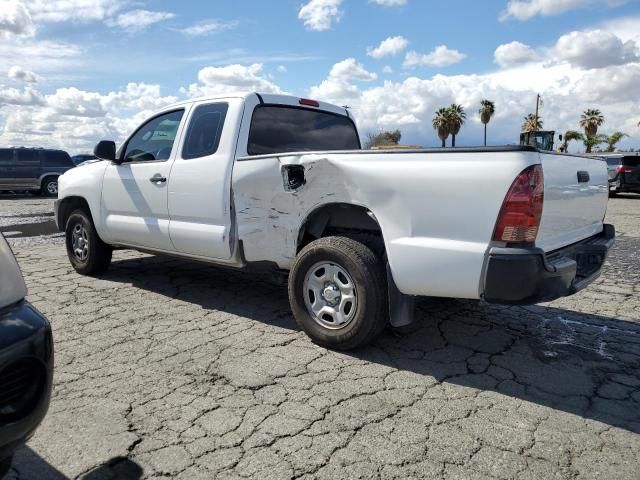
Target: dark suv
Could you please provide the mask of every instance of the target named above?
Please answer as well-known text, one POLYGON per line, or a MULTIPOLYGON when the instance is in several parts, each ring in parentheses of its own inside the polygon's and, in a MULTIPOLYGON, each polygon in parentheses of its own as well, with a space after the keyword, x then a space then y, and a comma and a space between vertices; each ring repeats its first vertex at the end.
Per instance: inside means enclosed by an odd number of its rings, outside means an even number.
POLYGON ((640 193, 640 156, 636 155, 627 155, 613 154, 605 157, 607 163, 609 178, 609 187, 610 195, 614 196, 618 193, 623 193, 627 192, 636 193, 640 193))
POLYGON ((57 181, 58 177, 75 166, 67 152, 59 150, 35 148, 21 148, 0 148, 0 191, 5 190, 19 191, 26 190, 48 196, 57 196, 57 181))

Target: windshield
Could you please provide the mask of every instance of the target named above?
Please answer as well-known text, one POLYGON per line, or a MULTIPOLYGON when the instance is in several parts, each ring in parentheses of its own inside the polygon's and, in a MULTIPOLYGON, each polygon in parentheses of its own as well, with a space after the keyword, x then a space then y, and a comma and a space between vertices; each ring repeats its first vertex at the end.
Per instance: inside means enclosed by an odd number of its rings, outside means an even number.
POLYGON ((356 128, 352 120, 346 116, 311 109, 283 106, 265 105, 256 108, 253 115, 249 134, 248 151, 249 155, 257 155, 299 151, 353 150, 360 149, 360 143, 356 128))

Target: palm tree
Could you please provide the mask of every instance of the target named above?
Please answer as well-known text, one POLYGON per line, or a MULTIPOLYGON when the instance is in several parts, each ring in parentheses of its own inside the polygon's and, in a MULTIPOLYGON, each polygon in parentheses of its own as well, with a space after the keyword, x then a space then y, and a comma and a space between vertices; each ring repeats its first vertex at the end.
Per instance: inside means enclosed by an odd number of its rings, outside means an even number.
POLYGON ((583 138, 583 142, 586 148, 586 153, 591 153, 593 147, 603 143, 607 143, 609 138, 605 135, 584 135, 583 138))
POLYGON ((455 147, 455 142, 456 136, 459 132, 466 119, 466 114, 462 105, 458 104, 451 104, 449 108, 448 108, 449 130, 452 137, 452 147, 455 147))
POLYGON ((524 117, 524 121, 521 128, 523 133, 529 133, 536 132, 542 129, 543 123, 542 119, 538 116, 537 118, 535 114, 531 113, 524 117))
POLYGON ((481 121, 484 125, 484 146, 488 145, 487 144, 487 125, 495 113, 495 105, 493 101, 487 100, 485 99, 480 101, 481 107, 479 111, 481 121))
POLYGON ((606 140, 607 146, 606 152, 614 152, 616 144, 624 138, 630 136, 625 133, 620 131, 617 131, 612 134, 608 136, 606 140))
POLYGON ((570 141, 579 140, 584 140, 584 136, 580 132, 573 130, 569 130, 565 132, 563 139, 562 149, 563 153, 568 151, 568 146, 570 141))
POLYGON ((584 130, 586 136, 595 136, 599 127, 604 123, 604 117, 601 112, 597 109, 587 109, 581 114, 581 118, 579 124, 584 130))
POLYGON ((443 149, 446 145, 446 140, 450 133, 450 128, 448 109, 443 107, 437 110, 432 122, 432 126, 437 132, 438 136, 442 143, 443 149))

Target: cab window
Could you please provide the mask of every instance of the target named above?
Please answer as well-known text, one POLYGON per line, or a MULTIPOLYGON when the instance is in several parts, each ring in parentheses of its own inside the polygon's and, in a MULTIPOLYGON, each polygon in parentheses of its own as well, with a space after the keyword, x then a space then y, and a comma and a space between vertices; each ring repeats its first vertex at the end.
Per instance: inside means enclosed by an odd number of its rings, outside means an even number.
POLYGON ((128 162, 160 161, 169 159, 184 110, 176 110, 155 117, 142 125, 130 139, 127 144, 123 160, 128 162))

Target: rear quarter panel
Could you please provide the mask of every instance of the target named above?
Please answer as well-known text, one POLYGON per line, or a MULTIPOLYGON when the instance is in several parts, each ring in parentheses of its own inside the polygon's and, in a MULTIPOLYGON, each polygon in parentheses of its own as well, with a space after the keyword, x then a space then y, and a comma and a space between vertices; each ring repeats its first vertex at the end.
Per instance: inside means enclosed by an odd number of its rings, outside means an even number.
POLYGON ((246 261, 273 261, 286 270, 292 266, 297 252, 298 233, 308 215, 320 206, 330 203, 349 203, 366 207, 374 214, 382 230, 393 277, 400 290, 405 294, 470 298, 479 298, 482 270, 497 216, 506 193, 515 177, 527 166, 540 161, 536 152, 500 152, 386 153, 364 152, 293 154, 236 161, 233 174, 233 189, 239 237, 242 241, 246 261), (306 184, 296 192, 285 191, 281 167, 288 164, 304 165, 306 184))

